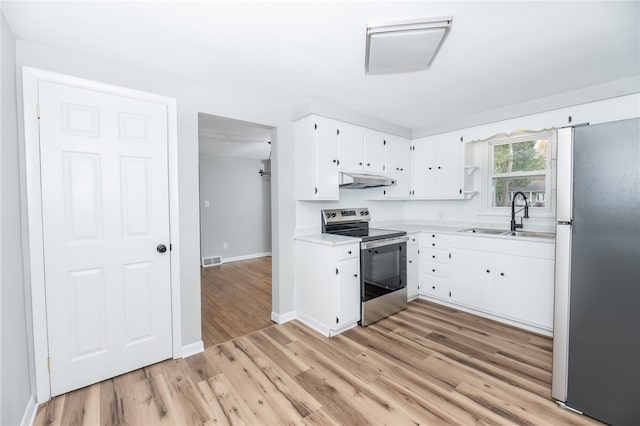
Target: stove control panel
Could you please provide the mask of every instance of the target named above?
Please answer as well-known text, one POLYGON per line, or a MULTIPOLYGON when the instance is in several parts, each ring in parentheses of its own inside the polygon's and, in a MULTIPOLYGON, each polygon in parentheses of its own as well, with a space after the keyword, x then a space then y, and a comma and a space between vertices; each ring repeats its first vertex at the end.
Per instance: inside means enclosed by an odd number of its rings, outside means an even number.
POLYGON ((350 208, 346 209, 342 208, 343 209, 324 209, 321 211, 323 220, 325 224, 333 223, 350 222, 361 222, 370 220, 370 216, 368 208, 350 208))

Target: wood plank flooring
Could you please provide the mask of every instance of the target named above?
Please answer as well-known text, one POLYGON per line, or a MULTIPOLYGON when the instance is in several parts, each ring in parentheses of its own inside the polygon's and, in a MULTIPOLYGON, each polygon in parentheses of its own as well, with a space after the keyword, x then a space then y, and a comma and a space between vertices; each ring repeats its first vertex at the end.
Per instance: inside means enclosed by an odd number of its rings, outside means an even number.
POLYGON ((259 258, 228 263, 213 267, 201 269, 202 336, 205 347, 215 345, 245 335, 272 325, 271 317, 272 297, 271 283, 272 279, 272 258, 268 256, 259 258))
POLYGON ((40 408, 34 425, 204 425, 226 424, 383 425, 451 424, 532 425, 591 425, 599 422, 561 408, 550 399, 551 339, 424 301, 413 301, 408 309, 364 328, 358 327, 331 339, 322 336, 296 321, 270 327, 206 349, 203 353, 184 359, 166 361, 56 398, 40 408))

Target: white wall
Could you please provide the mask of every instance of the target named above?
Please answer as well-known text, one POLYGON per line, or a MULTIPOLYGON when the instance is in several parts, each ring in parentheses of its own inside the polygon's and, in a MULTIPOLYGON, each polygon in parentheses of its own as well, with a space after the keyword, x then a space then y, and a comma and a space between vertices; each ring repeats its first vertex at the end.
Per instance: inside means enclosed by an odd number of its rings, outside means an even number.
POLYGON ((258 172, 264 164, 263 160, 248 159, 200 154, 200 219, 201 257, 221 256, 225 259, 271 252, 271 178, 259 176, 258 172), (209 201, 209 207, 205 207, 205 201, 209 201), (222 247, 226 241, 227 248, 222 247))
POLYGON ((25 279, 23 271, 23 258, 21 228, 21 205, 19 164, 16 94, 15 55, 15 40, 2 14, 0 23, 1 61, 1 102, 0 107, 1 125, 0 176, 0 209, 1 235, 0 258, 1 319, 0 390, 0 424, 5 425, 20 424, 32 395, 32 386, 29 360, 30 360, 25 299, 25 279))
MULTIPOLYGON (((236 88, 229 82, 213 82, 209 85, 202 86, 165 78, 99 59, 78 55, 32 43, 17 40, 17 67, 28 66, 136 89, 176 98, 178 109, 178 139, 179 147, 178 170, 180 206, 180 241, 172 243, 180 244, 181 258, 182 333, 184 346, 201 340, 199 259, 200 255, 199 229, 198 144, 198 112, 202 112, 262 124, 276 128, 272 136, 274 180, 272 198, 274 273, 273 290, 273 309, 276 313, 292 311, 294 306, 293 271, 293 238, 295 226, 295 206, 293 198, 293 127, 290 117, 290 111, 283 108, 274 100, 256 99, 249 93, 241 93, 241 88, 236 88)), ((19 75, 18 84, 23 84, 19 75)))

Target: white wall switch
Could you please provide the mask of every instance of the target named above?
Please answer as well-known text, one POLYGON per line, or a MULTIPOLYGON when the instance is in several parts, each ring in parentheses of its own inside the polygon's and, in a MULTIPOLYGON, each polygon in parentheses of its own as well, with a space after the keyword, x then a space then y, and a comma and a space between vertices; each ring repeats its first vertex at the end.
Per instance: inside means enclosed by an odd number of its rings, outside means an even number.
POLYGON ((210 204, 209 200, 205 200, 204 203, 204 205, 207 209, 210 205, 210 204))

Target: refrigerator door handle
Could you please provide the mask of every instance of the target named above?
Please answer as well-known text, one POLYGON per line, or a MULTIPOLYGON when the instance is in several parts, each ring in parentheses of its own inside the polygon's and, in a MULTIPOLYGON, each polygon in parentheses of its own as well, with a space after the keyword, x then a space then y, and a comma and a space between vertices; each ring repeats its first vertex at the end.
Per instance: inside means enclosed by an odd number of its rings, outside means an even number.
POLYGON ((573 195, 572 190, 573 168, 573 128, 564 128, 557 131, 557 221, 569 223, 572 219, 572 207, 573 195))
POLYGON ((571 251, 572 229, 570 225, 561 224, 556 226, 556 251, 555 274, 554 314, 553 335, 552 393, 552 398, 565 403, 567 399, 568 367, 568 351, 570 301, 571 251))

